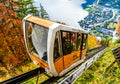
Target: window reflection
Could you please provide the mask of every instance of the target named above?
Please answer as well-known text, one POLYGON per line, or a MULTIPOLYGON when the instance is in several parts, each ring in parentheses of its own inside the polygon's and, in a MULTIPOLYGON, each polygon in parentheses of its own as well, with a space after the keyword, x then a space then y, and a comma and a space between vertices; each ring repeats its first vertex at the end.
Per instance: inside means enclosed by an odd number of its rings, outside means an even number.
POLYGON ((60 45, 59 47, 60 43, 59 41, 60 39, 59 32, 57 32, 55 36, 54 49, 54 56, 53 54, 54 58, 54 61, 58 58, 60 57, 60 45))
POLYGON ((71 53, 72 52, 80 50, 80 47, 81 43, 80 45, 81 41, 81 34, 80 34, 76 32, 72 32, 62 31, 62 37, 63 51, 63 55, 66 55, 71 53))
POLYGON ((54 55, 53 53, 54 57, 54 61, 61 57, 62 56, 70 54, 73 52, 78 51, 82 49, 85 49, 86 47, 86 45, 87 41, 86 43, 87 36, 88 35, 76 32, 61 31, 57 32, 55 36, 54 49, 54 55))

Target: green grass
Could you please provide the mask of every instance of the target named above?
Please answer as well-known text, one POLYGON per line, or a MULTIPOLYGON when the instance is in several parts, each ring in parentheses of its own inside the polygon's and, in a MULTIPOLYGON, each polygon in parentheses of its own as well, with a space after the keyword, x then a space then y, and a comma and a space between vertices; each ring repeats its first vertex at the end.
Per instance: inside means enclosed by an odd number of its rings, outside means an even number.
POLYGON ((41 74, 38 76, 40 77, 36 76, 20 84, 36 84, 36 83, 40 84, 49 78, 43 74, 41 74), (38 82, 35 81, 37 81, 37 77, 38 78, 38 82))
POLYGON ((120 46, 120 44, 114 44, 110 46, 107 50, 94 64, 87 70, 82 74, 83 75, 79 77, 74 84, 120 84, 120 69, 117 64, 116 62, 111 68, 108 68, 110 69, 106 72, 107 67, 115 60, 115 59, 113 55, 111 50, 116 47, 119 46, 120 46))
POLYGON ((9 70, 9 71, 5 69, 5 68, 0 66, 0 82, 4 81, 15 76, 17 76, 29 71, 39 67, 38 65, 33 64, 33 62, 29 62, 31 63, 28 63, 22 66, 17 66, 19 67, 14 68, 14 70, 9 70), (16 73, 16 74, 15 75, 15 73, 16 73))

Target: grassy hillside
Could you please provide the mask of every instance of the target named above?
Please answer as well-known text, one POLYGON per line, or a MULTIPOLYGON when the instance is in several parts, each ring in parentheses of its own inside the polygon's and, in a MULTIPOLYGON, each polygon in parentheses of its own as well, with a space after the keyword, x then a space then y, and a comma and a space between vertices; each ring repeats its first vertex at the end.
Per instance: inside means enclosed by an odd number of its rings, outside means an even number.
POLYGON ((104 55, 99 58, 89 69, 84 72, 82 76, 78 78, 76 82, 73 84, 120 84, 120 67, 119 69, 117 63, 114 64, 113 67, 112 67, 106 72, 107 67, 115 60, 113 55, 111 51, 112 49, 118 46, 120 46, 120 44, 112 44, 107 50, 104 54, 104 55))
POLYGON ((36 65, 31 62, 29 63, 27 63, 21 66, 18 66, 11 69, 7 69, 3 66, 0 66, 0 82, 1 82, 8 79, 18 75, 20 75, 24 73, 34 69, 38 67, 40 67, 36 65))

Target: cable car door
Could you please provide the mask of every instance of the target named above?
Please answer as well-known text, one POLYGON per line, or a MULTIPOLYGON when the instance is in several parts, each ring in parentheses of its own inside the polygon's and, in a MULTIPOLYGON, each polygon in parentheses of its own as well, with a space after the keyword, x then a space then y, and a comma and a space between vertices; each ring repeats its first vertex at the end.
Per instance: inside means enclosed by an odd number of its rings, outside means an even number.
POLYGON ((85 56, 85 51, 86 51, 85 47, 86 41, 85 41, 87 37, 86 38, 82 33, 76 32, 60 31, 58 31, 55 36, 54 49, 54 54, 53 52, 54 58, 54 64, 57 72, 59 73, 65 69, 66 69, 72 65, 74 63, 80 60, 85 56), (85 37, 85 39, 82 40, 82 38, 83 38, 85 37))
POLYGON ((81 43, 80 45, 81 41, 81 34, 76 32, 73 32, 63 31, 61 32, 62 42, 62 47, 64 59, 64 68, 66 69, 67 68, 77 61, 80 60, 81 56, 80 55, 80 47, 81 43))
POLYGON ((63 62, 64 64, 63 59, 64 61, 62 49, 61 35, 60 31, 57 31, 55 36, 54 47, 54 54, 53 52, 54 62, 55 68, 58 74, 59 73, 64 69, 64 65, 63 62))

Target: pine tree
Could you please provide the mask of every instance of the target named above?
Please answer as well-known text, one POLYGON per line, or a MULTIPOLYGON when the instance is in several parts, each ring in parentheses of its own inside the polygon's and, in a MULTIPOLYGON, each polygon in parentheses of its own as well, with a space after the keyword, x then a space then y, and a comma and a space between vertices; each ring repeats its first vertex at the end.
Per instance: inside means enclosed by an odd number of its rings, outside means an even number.
POLYGON ((20 19, 22 19, 29 14, 36 16, 39 16, 39 11, 36 9, 38 8, 33 5, 33 0, 18 0, 17 4, 18 3, 19 4, 19 8, 16 9, 16 13, 17 12, 20 19))
POLYGON ((48 14, 42 5, 40 3, 40 17, 42 18, 49 19, 49 15, 48 14))
POLYGON ((30 4, 30 5, 29 9, 27 13, 35 16, 39 16, 39 12, 36 7, 35 8, 33 4, 30 4))

